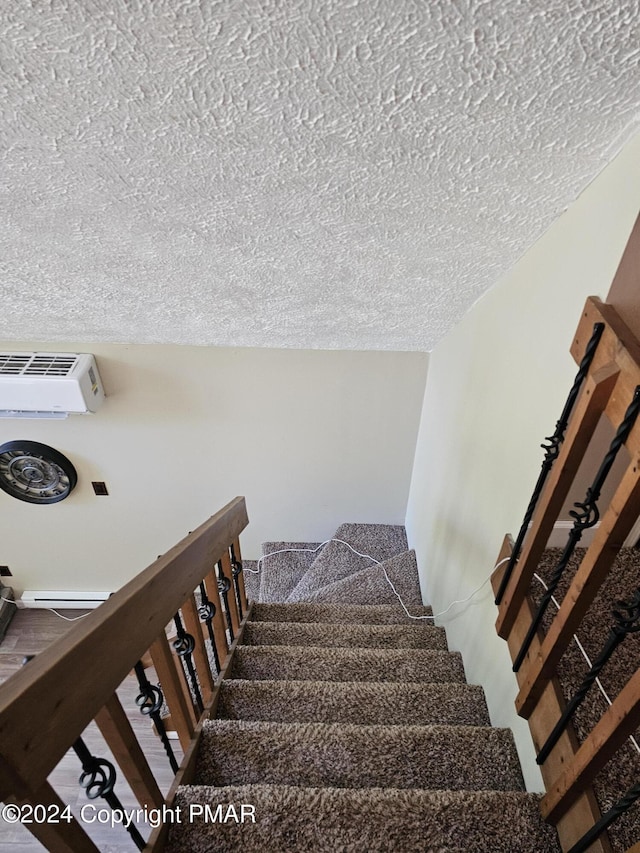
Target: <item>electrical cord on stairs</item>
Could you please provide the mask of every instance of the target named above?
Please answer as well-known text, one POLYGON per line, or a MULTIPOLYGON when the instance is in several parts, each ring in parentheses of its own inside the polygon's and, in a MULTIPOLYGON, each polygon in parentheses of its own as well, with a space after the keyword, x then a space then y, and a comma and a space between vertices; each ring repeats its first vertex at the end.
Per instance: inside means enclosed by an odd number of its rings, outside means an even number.
MULTIPOLYGON (((418 616, 411 614, 402 599, 388 575, 381 561, 374 558, 370 555, 357 551, 354 547, 344 540, 337 538, 331 538, 321 543, 315 548, 292 548, 280 549, 261 556, 258 560, 256 569, 243 569, 256 575, 261 572, 264 559, 282 553, 297 552, 316 553, 330 542, 336 542, 346 545, 352 552, 358 556, 371 560, 373 564, 381 566, 385 579, 394 593, 408 618, 415 620, 434 620, 446 614, 457 604, 463 604, 471 600, 490 580, 491 574, 475 589, 466 598, 453 601, 446 609, 434 614, 418 616)), ((511 558, 506 557, 495 565, 491 573, 502 564, 511 558)))

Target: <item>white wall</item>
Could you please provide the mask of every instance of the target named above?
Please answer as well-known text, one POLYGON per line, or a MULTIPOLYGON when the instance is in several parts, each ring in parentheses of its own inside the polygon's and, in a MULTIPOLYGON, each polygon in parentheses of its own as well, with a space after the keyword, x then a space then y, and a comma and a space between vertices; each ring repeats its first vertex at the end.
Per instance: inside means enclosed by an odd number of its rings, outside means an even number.
POLYGON ((88 351, 95 353, 108 397, 102 409, 93 416, 73 416, 63 421, 0 420, 0 443, 21 438, 45 442, 69 457, 79 472, 79 485, 65 501, 47 506, 32 506, 0 492, 0 563, 11 567, 14 589, 112 590, 125 582, 237 494, 246 495, 250 524, 242 539, 244 557, 257 558, 261 541, 272 539, 321 541, 345 521, 403 523, 427 367, 427 355, 406 353, 234 349, 163 346, 97 345, 0 342, 0 350, 88 351), (90 481, 105 480, 110 496, 95 497, 90 481))
MULTIPOLYGON (((640 206, 640 136, 613 162, 495 288, 484 297, 431 355, 406 522, 411 545, 417 549, 423 593, 437 611, 468 595, 491 574, 504 534, 518 530, 542 461, 541 440, 552 432, 577 369, 568 349, 587 295, 605 297, 640 206)), ((450 646, 463 652, 468 680, 485 686, 493 724, 513 726, 530 789, 541 787, 526 722, 515 716, 513 704, 516 688, 506 644, 495 635, 496 610, 488 583, 469 605, 457 607, 439 621, 446 625, 450 646)))

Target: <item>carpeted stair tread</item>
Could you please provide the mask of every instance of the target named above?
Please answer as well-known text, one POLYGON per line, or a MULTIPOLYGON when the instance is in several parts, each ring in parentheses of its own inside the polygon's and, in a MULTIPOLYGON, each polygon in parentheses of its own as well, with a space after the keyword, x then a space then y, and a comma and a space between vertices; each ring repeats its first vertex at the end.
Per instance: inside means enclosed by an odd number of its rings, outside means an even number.
POLYGON ((350 681, 418 681, 433 682, 466 681, 460 653, 418 649, 334 648, 283 646, 247 646, 241 645, 236 647, 230 678, 252 679, 350 681))
POLYGON ((204 723, 195 783, 214 786, 256 784, 294 785, 311 787, 372 788, 384 787, 462 790, 525 790, 511 731, 507 729, 465 726, 376 726, 315 723, 254 722, 231 720, 211 720, 204 723))
POLYGON ((236 823, 232 818, 225 823, 186 819, 170 828, 167 853, 304 853, 388 853, 393 850, 405 853, 559 853, 555 832, 541 820, 538 795, 515 792, 426 791, 422 790, 306 788, 290 786, 249 785, 216 788, 187 786, 178 789, 176 805, 187 816, 190 804, 235 804, 240 815, 240 803, 255 806, 255 822, 236 823))
MULTIPOLYGON (((366 605, 316 604, 307 602, 291 603, 256 603, 252 609, 251 620, 255 622, 261 621, 276 622, 320 622, 333 624, 348 623, 379 625, 388 624, 433 624, 433 619, 422 619, 418 621, 410 619, 397 601, 393 605, 366 605)), ((432 616, 432 609, 428 606, 408 606, 411 615, 420 617, 432 616)))
POLYGON ((480 686, 457 682, 425 683, 364 682, 253 680, 232 679, 221 682, 217 713, 221 718, 286 722, 310 722, 403 725, 431 725, 435 724, 489 726, 490 720, 483 690, 480 686))
POLYGON ((331 541, 320 551, 313 563, 287 598, 290 602, 306 600, 309 594, 320 588, 343 578, 371 565, 370 557, 378 561, 386 560, 408 549, 406 533, 404 526, 349 523, 341 525, 332 538, 342 540, 341 542, 331 541), (344 542, 368 557, 357 556, 344 542))
POLYGON ((417 648, 426 648, 448 650, 445 630, 428 623, 409 625, 373 625, 281 622, 248 622, 245 627, 243 638, 243 645, 285 645, 337 647, 417 648))
POLYGON ((398 598, 385 576, 384 571, 405 605, 422 605, 422 600, 418 578, 418 572, 415 552, 411 550, 402 553, 377 565, 373 565, 307 594, 306 600, 316 602, 325 602, 340 601, 346 604, 395 604, 398 598))
POLYGON ((317 556, 316 550, 321 543, 287 542, 264 542, 262 546, 262 552, 259 595, 258 600, 262 602, 283 602, 296 586, 302 577, 307 571, 317 556))

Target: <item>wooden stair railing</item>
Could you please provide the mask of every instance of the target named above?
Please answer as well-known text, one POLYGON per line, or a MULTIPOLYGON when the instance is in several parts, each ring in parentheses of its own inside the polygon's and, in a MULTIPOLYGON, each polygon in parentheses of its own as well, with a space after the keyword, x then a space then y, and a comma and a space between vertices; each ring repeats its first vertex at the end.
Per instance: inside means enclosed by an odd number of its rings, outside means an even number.
MULTIPOLYGON (((237 636, 240 627, 239 614, 248 610, 242 580, 239 535, 248 523, 244 498, 237 497, 132 580, 4 683, 0 692, 0 798, 5 804, 44 806, 59 814, 67 807, 46 779, 69 749, 78 743, 86 727, 94 719, 141 806, 161 808, 164 800, 117 695, 116 690, 140 660, 152 661, 183 750, 188 753, 200 718, 207 715, 207 706, 215 701, 214 682, 206 647, 210 637, 203 625, 194 592, 202 582, 214 610, 211 626, 221 666, 228 665, 229 650, 219 589, 224 586, 213 568, 220 562, 229 581, 228 596, 229 618, 237 636), (184 669, 171 648, 164 629, 179 611, 192 647, 192 661, 205 711, 200 713, 184 669)), ((81 825, 73 817, 70 821, 31 823, 27 828, 53 853, 82 853, 99 850, 81 825)))
MULTIPOLYGON (((558 664, 613 565, 619 551, 640 514, 640 418, 636 418, 640 396, 640 344, 611 307, 594 297, 587 300, 570 352, 579 364, 597 325, 604 326, 589 365, 559 453, 535 504, 519 555, 510 562, 511 574, 505 580, 505 565, 496 570, 491 580, 498 604, 497 633, 508 642, 518 682, 517 712, 528 720, 534 744, 544 760, 541 769, 547 793, 542 802, 543 816, 557 827, 563 851, 611 853, 611 846, 604 829, 596 840, 588 834, 602 817, 591 786, 599 771, 640 724, 640 667, 583 743, 579 743, 570 721, 553 747, 547 741, 567 707, 557 676, 558 664), (538 626, 541 614, 536 612, 529 589, 544 549, 602 413, 617 431, 608 453, 614 455, 623 443, 631 459, 608 505, 602 512, 597 505, 598 489, 589 489, 573 518, 577 538, 599 518, 600 524, 546 633, 538 626)), ((498 558, 511 557, 514 542, 507 535, 498 558)), ((599 473, 610 467, 611 457, 605 457, 599 473)))

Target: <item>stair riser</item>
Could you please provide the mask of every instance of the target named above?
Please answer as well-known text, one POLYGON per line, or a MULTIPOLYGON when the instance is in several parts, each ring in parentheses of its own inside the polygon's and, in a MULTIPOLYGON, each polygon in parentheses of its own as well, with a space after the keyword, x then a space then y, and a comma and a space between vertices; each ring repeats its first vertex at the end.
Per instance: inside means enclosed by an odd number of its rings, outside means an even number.
POLYGON ((435 724, 489 726, 490 722, 483 691, 480 687, 457 683, 429 684, 360 683, 344 684, 337 682, 252 682, 228 681, 223 684, 218 705, 218 717, 231 719, 264 720, 279 722, 308 722, 347 723, 367 725, 431 725, 435 724))
MULTIPOLYGON (((317 623, 332 624, 374 624, 381 625, 390 624, 415 625, 416 622, 408 618, 397 602, 392 605, 365 605, 351 606, 331 604, 315 604, 302 602, 295 604, 255 604, 252 612, 252 621, 317 623)), ((431 607, 408 607, 410 613, 417 616, 432 615, 431 607)), ((429 619, 425 624, 432 624, 429 619)))
POLYGON ((204 729, 196 783, 215 786, 249 784, 271 784, 316 787, 375 788, 382 787, 461 790, 525 790, 511 733, 505 729, 447 726, 355 726, 312 724, 249 723, 218 720, 207 724, 204 729))
POLYGON ((182 823, 172 828, 166 853, 239 853, 302 853, 307 850, 316 853, 370 853, 401 853, 549 853, 560 853, 554 831, 543 823, 539 813, 539 799, 534 795, 485 792, 465 792, 421 791, 278 788, 270 786, 245 786, 228 788, 180 788, 175 802, 183 816, 182 823), (188 820, 190 803, 207 804, 235 803, 239 815, 241 803, 255 806, 255 822, 206 823, 200 819, 188 820))
POLYGON ((446 635, 443 628, 429 627, 399 626, 323 625, 308 623, 286 623, 248 622, 243 637, 243 645, 276 645, 289 644, 299 646, 314 646, 352 648, 356 647, 371 648, 411 648, 447 651, 446 635))
POLYGON ((294 680, 408 682, 465 682, 461 656, 457 653, 434 651, 382 649, 328 649, 316 647, 303 648, 270 646, 266 647, 238 646, 234 655, 231 677, 258 680, 294 680))

